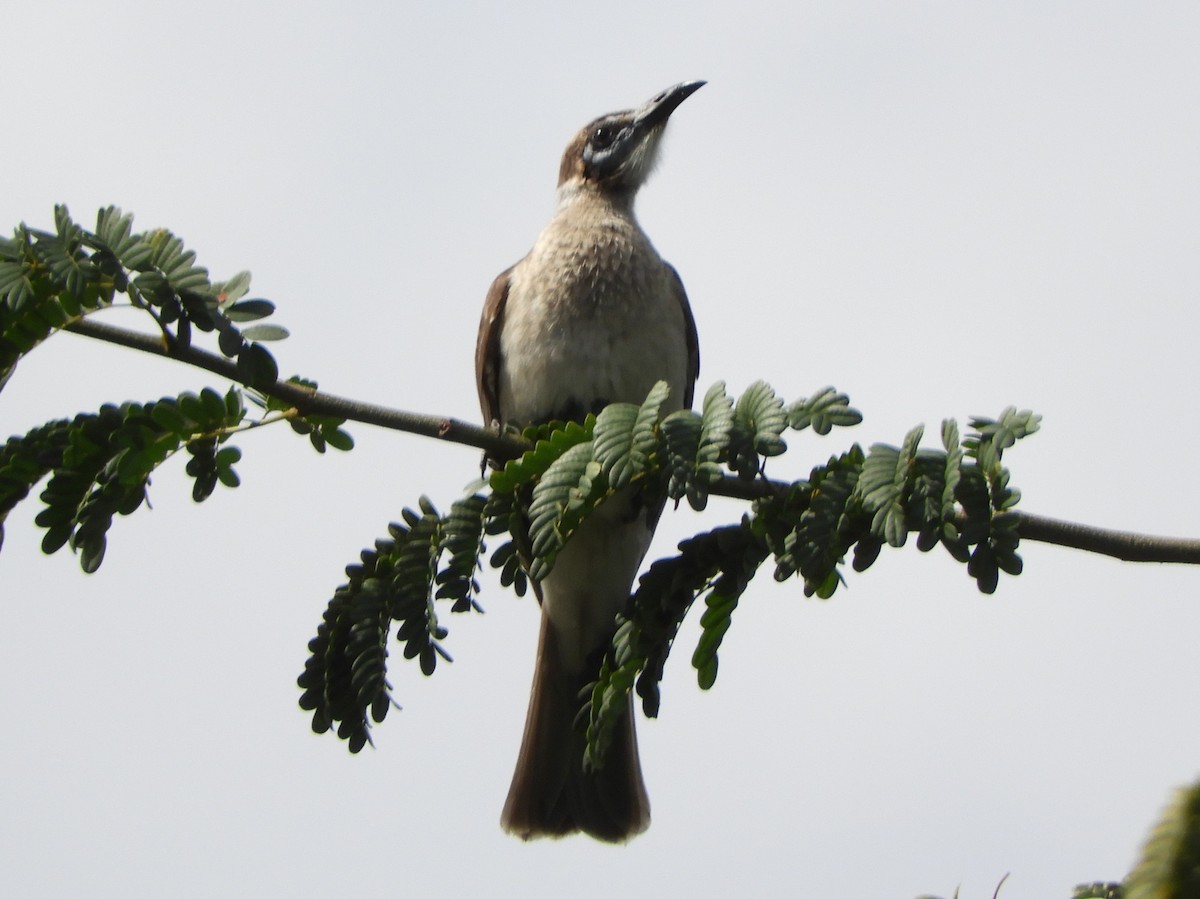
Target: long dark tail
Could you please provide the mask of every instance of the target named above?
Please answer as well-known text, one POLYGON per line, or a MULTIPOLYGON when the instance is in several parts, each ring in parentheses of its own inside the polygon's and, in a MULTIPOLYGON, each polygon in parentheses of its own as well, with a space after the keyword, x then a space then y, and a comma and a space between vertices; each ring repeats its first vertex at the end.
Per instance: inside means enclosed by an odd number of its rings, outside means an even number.
POLYGON ((558 837, 581 831, 603 841, 622 842, 644 831, 650 823, 649 803, 640 768, 632 702, 615 734, 603 768, 586 773, 582 763, 585 741, 584 731, 574 723, 582 701, 578 695, 589 677, 565 674, 548 617, 543 613, 531 696, 522 745, 501 820, 503 829, 526 840, 543 836, 558 837))

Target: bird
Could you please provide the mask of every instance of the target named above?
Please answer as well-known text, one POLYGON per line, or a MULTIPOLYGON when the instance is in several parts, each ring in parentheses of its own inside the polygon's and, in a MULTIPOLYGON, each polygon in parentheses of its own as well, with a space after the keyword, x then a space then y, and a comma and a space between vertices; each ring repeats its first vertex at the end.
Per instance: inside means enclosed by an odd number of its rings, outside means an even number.
MULTIPOLYGON (((636 108, 603 115, 579 130, 564 150, 559 170, 554 214, 525 257, 498 275, 487 294, 476 345, 477 388, 485 425, 523 427, 552 420, 579 420, 613 402, 641 403, 659 380, 671 389, 662 414, 691 406, 699 367, 698 333, 687 296, 676 269, 662 260, 634 215, 634 198, 655 167, 665 126, 680 104, 707 82, 691 81, 671 86, 636 108)), ((583 832, 602 841, 620 843, 649 827, 650 810, 637 747, 633 702, 629 702, 602 766, 584 769, 585 735, 576 723, 584 687, 594 679, 651 540, 664 501, 646 501, 634 488, 624 488, 590 514, 558 553, 553 569, 534 588, 540 604, 540 630, 527 718, 515 771, 500 820, 504 830, 525 840, 583 832)))

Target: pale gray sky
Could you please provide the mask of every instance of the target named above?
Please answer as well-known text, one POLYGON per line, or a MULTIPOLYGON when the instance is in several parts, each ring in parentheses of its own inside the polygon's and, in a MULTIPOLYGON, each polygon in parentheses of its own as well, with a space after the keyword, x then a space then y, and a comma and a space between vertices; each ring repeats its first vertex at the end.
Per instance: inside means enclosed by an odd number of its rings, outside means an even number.
MULTIPOLYGON (((276 348, 281 365, 339 393, 411 409, 476 418, 471 348, 489 281, 524 253, 551 211, 558 157, 571 133, 595 115, 633 105, 681 79, 710 81, 673 118, 661 167, 640 201, 642 224, 687 284, 702 338, 701 389, 721 378, 737 390, 762 377, 793 398, 834 383, 866 414, 864 426, 824 440, 797 434, 774 472, 796 476, 853 440, 898 442, 909 426, 1021 406, 1043 413, 1044 429, 1010 456, 1028 510, 1103 525, 1197 536, 1200 485, 1190 472, 1200 427, 1194 396, 1200 267, 1200 7, 1193 3, 761 3, 271 4, 22 4, 5 12, 2 226, 48 226, 57 200, 86 222, 110 202, 182 235, 218 279, 248 267, 294 337, 276 348)), ((149 509, 115 523, 104 568, 86 578, 70 556, 41 557, 30 505, 12 515, 0 561, 0 893, 13 896, 618 895, 866 897, 988 895, 1006 871, 1005 898, 1068 896, 1077 881, 1121 878, 1171 790, 1200 771, 1200 729, 1193 711, 1200 574, 1193 569, 1137 567, 1052 547, 1025 545, 1026 573, 986 598, 943 553, 891 552, 827 603, 763 576, 736 611, 715 689, 702 695, 688 663, 697 631, 690 622, 667 669, 661 719, 639 724, 654 821, 648 834, 617 850, 582 839, 523 846, 496 824, 521 734, 538 610, 486 581, 483 616, 450 618, 452 664, 426 680, 394 651, 391 678, 404 709, 376 730, 377 749, 352 758, 338 739, 312 736, 294 682, 321 614, 347 563, 423 492, 447 507, 477 470, 475 452, 355 426, 356 451, 322 458, 285 432, 244 438, 243 485, 194 508, 177 464, 156 475, 149 509)), ((149 399, 217 382, 202 373, 61 336, 23 362, 0 400, 0 438, 108 400, 149 399)), ((656 548, 741 515, 737 504, 714 501, 706 514, 667 515, 656 548)))

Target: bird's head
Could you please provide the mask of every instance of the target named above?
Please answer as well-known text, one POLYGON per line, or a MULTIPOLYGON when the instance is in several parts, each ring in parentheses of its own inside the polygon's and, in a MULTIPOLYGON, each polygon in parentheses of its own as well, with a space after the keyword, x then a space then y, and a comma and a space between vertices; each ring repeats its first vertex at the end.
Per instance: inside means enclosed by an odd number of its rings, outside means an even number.
POLYGON ((656 161, 660 139, 669 117, 684 100, 707 82, 701 80, 678 84, 662 91, 638 108, 604 115, 594 120, 577 133, 564 152, 559 173, 559 187, 592 188, 611 193, 635 193, 648 177, 656 161))

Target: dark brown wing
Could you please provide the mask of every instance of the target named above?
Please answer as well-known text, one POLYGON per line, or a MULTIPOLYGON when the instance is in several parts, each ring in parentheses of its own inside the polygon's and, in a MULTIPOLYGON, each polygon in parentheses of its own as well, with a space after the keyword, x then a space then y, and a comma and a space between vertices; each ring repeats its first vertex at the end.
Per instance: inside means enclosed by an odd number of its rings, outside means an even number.
POLYGON ((499 406, 500 351, 500 334, 508 293, 511 267, 497 276, 489 289, 482 314, 477 340, 475 359, 477 387, 484 426, 490 426, 502 421, 499 406))
POLYGON ((686 293, 681 279, 675 268, 668 263, 664 263, 673 277, 676 290, 676 297, 679 303, 685 322, 688 359, 688 366, 686 387, 683 402, 683 408, 690 409, 693 402, 695 383, 698 377, 700 364, 698 340, 698 335, 694 319, 686 293))

